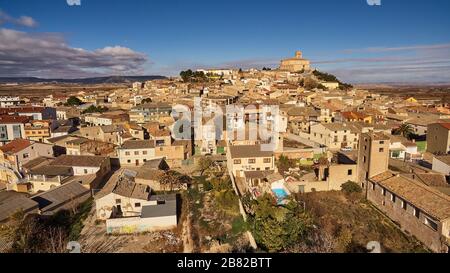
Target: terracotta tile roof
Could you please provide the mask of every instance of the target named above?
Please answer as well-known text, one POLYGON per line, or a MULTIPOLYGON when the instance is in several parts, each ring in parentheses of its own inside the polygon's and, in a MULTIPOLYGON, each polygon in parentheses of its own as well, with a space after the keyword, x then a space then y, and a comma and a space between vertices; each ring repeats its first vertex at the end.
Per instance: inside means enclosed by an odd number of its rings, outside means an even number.
POLYGON ((0 146, 0 150, 4 153, 13 154, 19 152, 28 147, 32 145, 32 144, 29 140, 21 139, 16 139, 5 145, 1 147, 0 146))
POLYGON ((244 174, 246 179, 261 179, 266 178, 270 175, 274 173, 274 171, 245 171, 244 174))
POLYGON ((415 173, 416 177, 422 182, 428 186, 433 187, 442 187, 444 188, 449 187, 450 189, 450 184, 448 184, 444 175, 437 173, 415 173))
POLYGON ((448 165, 450 165, 450 155, 445 155, 443 156, 436 156, 435 158, 440 161, 448 165))
POLYGON ((129 140, 122 144, 121 149, 147 149, 154 148, 155 146, 155 142, 150 140, 129 140))
POLYGON ((439 123, 440 125, 448 130, 450 130, 450 123, 439 123))
POLYGON ((66 155, 62 155, 54 160, 50 165, 55 166, 65 166, 86 167, 100 167, 105 160, 107 159, 106 157, 94 156, 84 156, 66 155))
POLYGON ((267 157, 271 157, 275 154, 271 151, 263 151, 261 145, 241 145, 237 146, 230 146, 230 151, 232 159, 233 158, 248 158, 267 157))
POLYGON ((9 112, 10 113, 40 113, 44 111, 46 109, 43 107, 37 107, 29 106, 27 107, 20 107, 4 108, 0 108, 0 112, 5 113, 9 112))
POLYGON ((356 112, 343 112, 341 113, 344 118, 352 120, 350 119, 364 119, 370 116, 367 115, 362 113, 356 112))
POLYGON ((54 158, 46 157, 38 157, 34 159, 33 159, 22 165, 22 168, 26 170, 30 170, 32 169, 40 166, 47 165, 54 160, 54 158))
POLYGON ((153 128, 150 130, 148 130, 150 135, 154 137, 161 137, 170 136, 171 134, 172 133, 168 130, 162 129, 163 130, 157 129, 153 129, 153 128))
POLYGON ((22 124, 29 122, 30 118, 25 116, 15 116, 7 115, 3 115, 1 116, 0 117, 0 124, 11 124, 24 123, 22 124))
POLYGON ((68 202, 76 202, 79 197, 90 195, 90 190, 82 185, 78 181, 73 181, 52 189, 43 193, 33 196, 32 200, 38 203, 42 215, 51 215, 60 210, 62 205, 68 202))
POLYGON ((439 191, 427 186, 422 183, 390 172, 386 172, 370 179, 372 181, 380 185, 413 205, 438 220, 442 220, 450 218, 450 196, 448 196, 439 191))
POLYGON ((43 165, 45 166, 40 166, 30 170, 30 174, 36 175, 55 176, 69 176, 73 175, 72 168, 69 166, 59 166, 43 165))
POLYGON ((26 197, 26 195, 11 191, 6 191, 4 192, 0 192, 0 222, 6 220, 16 212, 22 210, 25 212, 30 212, 38 209, 38 203, 26 197))
POLYGON ((108 182, 102 190, 102 191, 97 194, 95 198, 97 200, 111 193, 115 193, 116 194, 124 197, 128 197, 143 200, 150 200, 151 194, 151 188, 146 185, 135 183, 132 178, 128 178, 123 172, 113 176, 108 182))

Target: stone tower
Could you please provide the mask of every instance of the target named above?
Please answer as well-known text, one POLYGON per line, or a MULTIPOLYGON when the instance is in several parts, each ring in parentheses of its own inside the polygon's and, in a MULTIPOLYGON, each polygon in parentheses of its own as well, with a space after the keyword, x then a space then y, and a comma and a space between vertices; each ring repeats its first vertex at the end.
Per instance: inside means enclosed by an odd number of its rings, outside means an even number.
POLYGON ((372 131, 370 132, 361 134, 359 143, 358 162, 358 181, 363 188, 365 187, 368 179, 385 172, 388 171, 389 161, 389 155, 390 137, 382 133, 376 133, 372 131))

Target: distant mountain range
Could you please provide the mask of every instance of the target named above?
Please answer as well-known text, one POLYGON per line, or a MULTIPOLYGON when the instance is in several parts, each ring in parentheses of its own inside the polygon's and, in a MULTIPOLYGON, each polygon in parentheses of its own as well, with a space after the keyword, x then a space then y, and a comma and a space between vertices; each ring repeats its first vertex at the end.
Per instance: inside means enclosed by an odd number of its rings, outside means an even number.
POLYGON ((159 79, 166 79, 166 76, 110 76, 106 77, 95 77, 91 78, 69 79, 45 79, 33 77, 0 77, 0 84, 14 83, 21 84, 44 83, 56 83, 79 84, 110 84, 140 82, 159 79))

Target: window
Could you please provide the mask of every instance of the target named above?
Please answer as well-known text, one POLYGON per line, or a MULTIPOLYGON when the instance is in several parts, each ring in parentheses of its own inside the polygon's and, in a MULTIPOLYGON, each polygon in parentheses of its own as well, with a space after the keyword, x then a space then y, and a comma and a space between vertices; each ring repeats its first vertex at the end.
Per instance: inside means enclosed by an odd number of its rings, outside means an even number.
POLYGON ((430 219, 426 217, 425 220, 425 224, 431 228, 435 231, 438 231, 438 224, 430 219))
POLYGON ((130 156, 130 152, 125 152, 126 157, 127 156, 130 156))
POLYGON ((272 161, 272 159, 270 158, 265 158, 264 161, 264 163, 271 163, 272 161))
POLYGON ((384 148, 379 148, 379 152, 384 152, 384 148))
POLYGON ((86 169, 84 169, 84 174, 88 174, 88 170, 86 169))
POLYGON ((135 203, 135 207, 137 208, 141 207, 141 203, 135 203))
POLYGON ((301 193, 305 193, 305 186, 304 185, 300 185, 299 188, 299 192, 301 193))
POLYGON ((348 171, 348 176, 349 176, 353 175, 353 171, 354 170, 350 169, 348 171))
POLYGON ((392 194, 391 195, 391 200, 394 204, 396 201, 396 195, 392 194))
POLYGON ((386 196, 386 189, 383 188, 382 191, 383 196, 386 196))
POLYGON ((241 164, 241 160, 240 159, 236 159, 235 161, 234 159, 234 164, 237 165, 237 164, 241 164))
POLYGON ((380 143, 382 146, 385 142, 384 141, 380 141, 380 143))
POLYGON ((419 219, 420 217, 420 210, 418 208, 414 208, 414 216, 419 219))
POLYGON ((23 154, 23 157, 24 159, 29 158, 29 154, 28 153, 24 153, 26 154, 23 154))
POLYGON ((255 164, 256 163, 256 159, 249 159, 248 162, 248 164, 255 164))
POLYGON ((143 155, 147 155, 149 153, 147 151, 143 151, 143 155))
POLYGON ((116 204, 121 204, 121 199, 116 199, 116 204))
POLYGON ((371 184, 372 186, 372 190, 374 191, 376 186, 375 183, 372 182, 371 184))
POLYGON ((405 210, 407 210, 407 202, 404 200, 402 200, 402 208, 405 210))
POLYGON ((21 138, 22 138, 21 127, 20 125, 13 125, 13 137, 14 139, 21 138))
POLYGON ((131 160, 127 160, 127 163, 131 163, 131 160))
POLYGON ((139 151, 135 151, 134 154, 135 155, 139 155, 139 151))

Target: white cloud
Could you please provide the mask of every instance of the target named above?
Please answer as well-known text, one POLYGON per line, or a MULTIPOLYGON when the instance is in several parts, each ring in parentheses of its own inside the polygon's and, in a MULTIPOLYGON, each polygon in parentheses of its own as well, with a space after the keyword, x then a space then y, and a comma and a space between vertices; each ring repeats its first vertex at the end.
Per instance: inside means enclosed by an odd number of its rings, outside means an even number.
POLYGON ((15 18, 0 10, 0 25, 7 23, 28 27, 35 27, 37 26, 37 22, 31 17, 27 16, 22 16, 18 18, 15 18))
POLYGON ((0 76, 22 76, 55 77, 80 77, 96 75, 110 75, 114 74, 127 75, 144 74, 143 68, 144 64, 148 61, 148 57, 144 54, 125 47, 117 46, 110 46, 95 50, 89 50, 70 47, 65 41, 64 37, 59 34, 51 34, 45 33, 33 34, 4 28, 0 28, 0 76))

